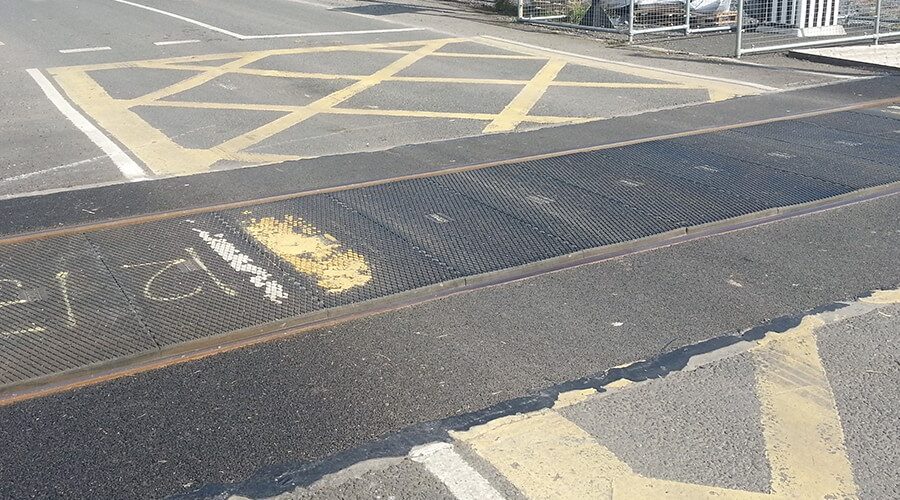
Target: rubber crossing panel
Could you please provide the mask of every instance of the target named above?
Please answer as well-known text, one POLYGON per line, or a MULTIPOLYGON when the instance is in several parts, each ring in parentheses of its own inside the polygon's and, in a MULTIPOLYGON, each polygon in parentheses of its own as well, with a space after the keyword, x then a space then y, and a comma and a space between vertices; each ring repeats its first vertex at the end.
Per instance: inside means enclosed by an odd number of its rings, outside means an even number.
POLYGON ((283 321, 478 274, 506 269, 584 250, 632 240, 676 229, 835 196, 865 187, 900 181, 900 120, 866 113, 852 112, 524 162, 303 197, 285 201, 17 243, 0 244, 0 391, 62 372, 104 364, 250 328, 275 327, 283 321))

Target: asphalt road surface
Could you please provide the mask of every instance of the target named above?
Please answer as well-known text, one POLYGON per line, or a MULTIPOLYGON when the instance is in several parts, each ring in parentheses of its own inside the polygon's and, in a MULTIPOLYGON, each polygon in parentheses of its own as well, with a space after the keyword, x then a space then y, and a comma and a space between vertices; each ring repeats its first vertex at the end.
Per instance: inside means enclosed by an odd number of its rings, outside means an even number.
POLYGON ((0 32, 0 101, 5 117, 0 125, 6 146, 0 154, 0 196, 179 175, 343 153, 384 150, 404 145, 581 122, 844 80, 866 72, 797 63, 810 68, 732 65, 612 52, 591 41, 511 29, 502 18, 474 14, 455 4, 342 2, 323 4, 278 0, 250 3, 237 1, 137 2, 110 0, 21 2, 4 0, 0 32))
POLYGON ((397 497, 471 498, 586 497, 601 491, 703 495, 896 497, 898 437, 896 288, 900 285, 899 76, 764 56, 733 63, 612 47, 594 40, 515 25, 509 19, 447 2, 86 0, 0 1, 0 374, 0 498, 397 497), (366 296, 368 281, 381 286, 383 266, 414 285, 366 296), (623 227, 623 237, 574 245, 574 238, 623 227), (212 292, 226 298, 255 293, 260 302, 191 302, 212 292), (428 263, 430 289, 416 288, 417 262, 428 263), (59 353, 68 350, 89 361, 70 367, 59 353), (322 316, 295 329, 287 326, 311 311, 322 316), (540 241, 547 252, 531 255, 531 241, 540 241), (483 265, 488 253, 504 266, 483 265), (104 348, 113 357, 88 359, 104 348))

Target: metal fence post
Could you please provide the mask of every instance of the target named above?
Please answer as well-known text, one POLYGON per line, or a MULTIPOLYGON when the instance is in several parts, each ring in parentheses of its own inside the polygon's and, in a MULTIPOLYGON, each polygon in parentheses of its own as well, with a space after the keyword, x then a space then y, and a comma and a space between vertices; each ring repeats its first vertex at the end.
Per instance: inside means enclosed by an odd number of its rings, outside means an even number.
POLYGON ((879 41, 880 29, 880 24, 882 12, 882 0, 877 0, 876 5, 875 29, 874 36, 874 44, 878 45, 879 41))
POLYGON ((735 41, 735 57, 739 59, 741 56, 742 40, 743 24, 744 4, 744 0, 739 0, 738 4, 737 17, 737 23, 735 41))
POLYGON ((524 19, 524 4, 525 0, 518 0, 518 10, 517 14, 520 21, 524 19))
POLYGON ((633 43, 634 37, 634 29, 635 7, 635 0, 630 0, 629 15, 628 28, 629 40, 629 44, 633 43))
POLYGON ((691 34, 691 0, 685 0, 685 34, 691 34))

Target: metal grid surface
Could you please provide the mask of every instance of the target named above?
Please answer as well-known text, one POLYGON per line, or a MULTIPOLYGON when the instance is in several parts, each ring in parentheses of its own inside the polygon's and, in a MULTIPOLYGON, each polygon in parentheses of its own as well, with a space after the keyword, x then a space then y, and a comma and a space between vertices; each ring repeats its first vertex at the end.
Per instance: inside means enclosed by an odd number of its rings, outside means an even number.
POLYGON ((500 211, 461 195, 431 179, 420 179, 337 193, 335 197, 351 208, 390 230, 459 274, 470 275, 498 270, 561 255, 571 251, 571 247, 538 227, 527 222, 515 219, 500 211))
POLYGON ((543 174, 562 180, 622 202, 661 220, 666 220, 678 226, 694 225, 745 214, 765 208, 754 200, 736 197, 714 185, 704 185, 692 179, 674 175, 666 169, 665 158, 661 164, 654 156, 641 153, 637 147, 630 146, 616 149, 576 155, 570 158, 559 159, 543 174))
POLYGON ((802 123, 807 123, 842 131, 865 135, 869 135, 894 141, 896 143, 900 143, 900 114, 892 110, 869 110, 841 113, 838 120, 827 115, 807 118, 801 120, 802 123))
POLYGON ((854 157, 779 140, 733 132, 725 132, 714 138, 703 136, 697 136, 680 139, 679 143, 691 149, 709 150, 721 145, 723 139, 731 146, 726 149, 719 149, 722 155, 730 158, 734 161, 740 161, 823 180, 852 188, 863 188, 900 180, 900 167, 893 167, 854 157))
POLYGON ((111 271, 147 327, 161 346, 227 332, 321 309, 323 305, 319 296, 308 290, 290 274, 284 272, 255 250, 244 235, 223 223, 216 214, 206 214, 187 219, 178 219, 131 226, 88 234, 91 240, 102 254, 111 271), (275 284, 282 286, 280 294, 275 284))
POLYGON ((866 113, 842 114, 569 155, 300 198, 285 201, 18 244, 0 245, 0 386, 157 349, 171 345, 406 291, 456 278, 509 268, 582 250, 632 240, 677 228, 725 219, 766 209, 821 199, 865 187, 899 180, 897 120, 866 113))
MULTIPOLYGON (((737 198, 771 207, 791 205, 837 195, 850 191, 847 187, 811 177, 803 176, 735 159, 704 149, 693 148, 677 139, 670 141, 640 144, 633 147, 634 152, 648 168, 679 176, 728 193, 737 198)), ((727 142, 723 141, 718 147, 728 148, 727 142)))
POLYGON ((742 129, 736 132, 745 134, 777 140, 787 143, 797 144, 832 153, 862 159, 892 167, 897 167, 898 147, 897 141, 868 135, 856 134, 827 127, 817 124, 784 121, 742 129))
POLYGON ((79 235, 0 247, 0 386, 155 349, 155 343, 136 318, 104 264, 85 237, 79 235))
POLYGON ((438 177, 435 181, 455 191, 542 230, 563 242, 573 251, 631 240, 673 229, 676 225, 667 220, 650 217, 647 213, 613 199, 560 180, 536 173, 541 166, 554 163, 555 159, 537 161, 438 177))
POLYGON ((360 213, 333 195, 316 195, 288 201, 223 212, 221 216, 229 225, 242 232, 258 254, 263 255, 284 273, 293 275, 298 285, 318 296, 318 304, 324 307, 333 307, 406 291, 455 278, 461 275, 442 263, 440 259, 403 239, 376 221, 360 213), (314 242, 321 241, 325 244, 321 249, 325 254, 315 263, 308 260, 298 264, 293 264, 248 233, 248 226, 263 220, 278 221, 293 221, 292 226, 302 225, 308 232, 314 242), (322 277, 342 265, 342 253, 350 249, 360 257, 358 264, 346 272, 359 273, 343 286, 334 283, 329 290, 328 276, 322 277), (303 269, 306 263, 307 275, 298 270, 295 265, 303 269), (307 267, 317 264, 316 270, 307 267))

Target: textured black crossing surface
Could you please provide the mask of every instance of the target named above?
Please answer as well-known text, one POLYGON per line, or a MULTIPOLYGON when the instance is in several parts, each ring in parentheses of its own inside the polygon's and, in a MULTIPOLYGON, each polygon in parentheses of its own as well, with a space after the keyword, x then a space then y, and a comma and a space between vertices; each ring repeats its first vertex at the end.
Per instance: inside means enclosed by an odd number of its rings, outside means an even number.
POLYGON ((457 278, 510 268, 587 249, 632 240, 680 228, 831 197, 862 188, 900 181, 900 119, 866 112, 852 112, 519 163, 293 199, 287 201, 16 244, 0 245, 0 387, 7 388, 36 378, 282 320, 415 289, 457 278))

